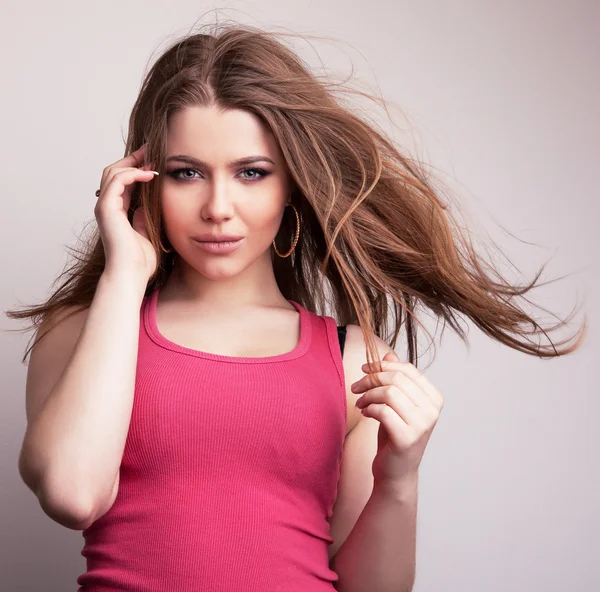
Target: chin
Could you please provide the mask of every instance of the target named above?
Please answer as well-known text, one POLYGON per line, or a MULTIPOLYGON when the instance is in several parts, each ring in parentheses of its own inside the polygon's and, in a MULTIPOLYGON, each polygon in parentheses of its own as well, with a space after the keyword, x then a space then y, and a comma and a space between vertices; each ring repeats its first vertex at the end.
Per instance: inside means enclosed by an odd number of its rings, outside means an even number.
POLYGON ((200 274, 208 279, 214 280, 223 279, 235 276, 241 272, 241 268, 236 265, 225 265, 222 263, 212 263, 208 264, 201 264, 194 267, 200 274))
POLYGON ((193 269, 206 278, 212 280, 216 280, 230 278, 244 272, 250 268, 257 265, 261 267, 266 262, 271 263, 271 257, 269 249, 267 247, 265 251, 257 253, 244 252, 240 249, 229 254, 217 255, 197 253, 197 252, 189 253, 189 257, 185 257, 185 265, 193 269))
POLYGON ((236 260, 232 257, 221 256, 223 257, 208 257, 203 260, 198 260, 188 263, 199 273, 208 279, 215 280, 223 279, 233 277, 245 270, 250 265, 246 262, 236 260))

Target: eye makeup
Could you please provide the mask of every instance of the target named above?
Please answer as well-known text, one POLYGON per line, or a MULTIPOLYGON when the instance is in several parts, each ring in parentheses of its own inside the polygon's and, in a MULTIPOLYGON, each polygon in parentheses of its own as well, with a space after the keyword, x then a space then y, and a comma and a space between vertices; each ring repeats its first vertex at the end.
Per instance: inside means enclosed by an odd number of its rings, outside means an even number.
MULTIPOLYGON (((256 174, 252 177, 243 179, 244 181, 252 183, 256 182, 271 174, 270 172, 258 167, 254 167, 250 168, 246 168, 241 170, 239 174, 251 172, 256 174)), ((181 173, 191 171, 198 173, 197 169, 186 167, 175 169, 167 173, 172 178, 179 182, 189 182, 199 177, 184 177, 180 176, 181 173)))

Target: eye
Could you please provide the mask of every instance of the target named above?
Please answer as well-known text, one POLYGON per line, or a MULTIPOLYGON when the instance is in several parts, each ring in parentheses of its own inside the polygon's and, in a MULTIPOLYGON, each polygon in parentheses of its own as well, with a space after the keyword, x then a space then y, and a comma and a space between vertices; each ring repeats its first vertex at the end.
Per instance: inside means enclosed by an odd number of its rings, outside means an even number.
MULTIPOLYGON (((261 168, 254 167, 252 168, 247 168, 242 170, 240 174, 245 173, 253 173, 249 176, 242 177, 245 181, 254 182, 259 180, 264 177, 268 176, 271 173, 261 168)), ((194 176, 184 175, 182 177, 182 173, 192 172, 201 175, 196 169, 188 168, 179 168, 167 173, 171 177, 178 181, 186 182, 194 179, 194 176)))
POLYGON ((181 168, 172 171, 168 173, 168 175, 179 181, 184 181, 184 182, 189 179, 193 179, 195 177, 180 177, 179 174, 183 172, 189 172, 187 171, 197 172, 199 172, 194 169, 188 168, 181 168))
POLYGON ((263 169, 254 167, 255 168, 247 168, 243 170, 242 169, 242 173, 246 173, 251 172, 258 173, 258 177, 256 174, 250 177, 246 177, 245 179, 251 182, 253 182, 259 180, 264 177, 265 177, 270 174, 269 172, 263 169))

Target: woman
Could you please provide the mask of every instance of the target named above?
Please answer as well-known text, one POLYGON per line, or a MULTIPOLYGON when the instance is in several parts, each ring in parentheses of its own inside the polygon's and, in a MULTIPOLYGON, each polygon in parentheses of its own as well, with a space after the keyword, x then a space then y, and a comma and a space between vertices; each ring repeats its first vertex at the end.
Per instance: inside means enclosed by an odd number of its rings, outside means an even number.
POLYGON ((426 305, 466 339, 456 321, 456 312, 468 316, 487 334, 512 348, 545 358, 570 353, 580 345, 585 326, 573 338, 544 346, 530 342, 529 335, 548 334, 513 301, 535 285, 513 287, 499 275, 493 279, 416 162, 403 155, 388 138, 335 99, 333 90, 311 73, 296 55, 272 35, 249 27, 227 26, 211 34, 190 34, 165 51, 148 73, 131 116, 125 157, 104 169, 95 208, 98 230, 62 285, 43 305, 8 314, 13 318, 32 318, 38 329, 27 378, 27 429, 19 461, 21 475, 49 516, 66 527, 83 530, 87 571, 78 578, 81 590, 368 590, 411 589, 414 581, 418 468, 443 404, 442 394, 417 368, 416 303, 426 305), (408 361, 401 361, 393 350, 404 321, 408 340, 408 361))

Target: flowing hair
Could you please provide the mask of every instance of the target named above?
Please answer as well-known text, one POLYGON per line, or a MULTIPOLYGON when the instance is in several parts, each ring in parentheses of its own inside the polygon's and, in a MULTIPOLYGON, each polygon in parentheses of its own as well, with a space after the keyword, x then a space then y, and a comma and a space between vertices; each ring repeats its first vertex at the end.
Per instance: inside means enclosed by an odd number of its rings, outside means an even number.
MULTIPOLYGON (((554 343, 547 334, 569 323, 574 314, 545 329, 516 302, 534 287, 546 264, 528 284, 513 285, 475 250, 469 231, 463 229, 442 198, 441 185, 420 161, 403 152, 379 127, 344 103, 344 97, 356 94, 388 107, 384 100, 315 74, 293 49, 276 38, 278 34, 246 25, 216 25, 214 31, 189 33, 170 45, 146 73, 130 117, 125 156, 148 142, 145 158, 160 174, 152 184, 138 183, 134 185, 128 215, 130 222, 137 207, 143 207, 149 238, 156 250, 159 263, 146 288, 146 295, 167 281, 176 252, 166 253, 161 246, 168 242, 161 221, 160 200, 169 116, 189 106, 215 106, 222 110, 241 109, 258 116, 271 130, 283 155, 292 179, 292 203, 296 206, 301 224, 300 238, 292 255, 283 259, 271 253, 276 280, 282 295, 319 314, 331 314, 340 325, 355 323, 362 329, 369 361, 380 360, 374 335, 394 348, 404 322, 409 361, 417 365, 418 353, 416 323, 424 328, 415 311, 419 304, 450 325, 469 347, 465 331, 458 323, 459 314, 471 319, 484 333, 512 348, 544 359, 575 351, 585 335, 586 317, 576 335, 554 343), (535 343, 540 334, 547 336, 549 344, 535 343)), ((106 263, 103 246, 97 225, 80 250, 73 249, 76 259, 55 281, 66 278, 44 303, 6 313, 12 319, 30 318, 35 328, 67 307, 89 308, 106 263)), ((287 208, 275 241, 280 250, 287 250, 296 230, 296 219, 287 208)))

